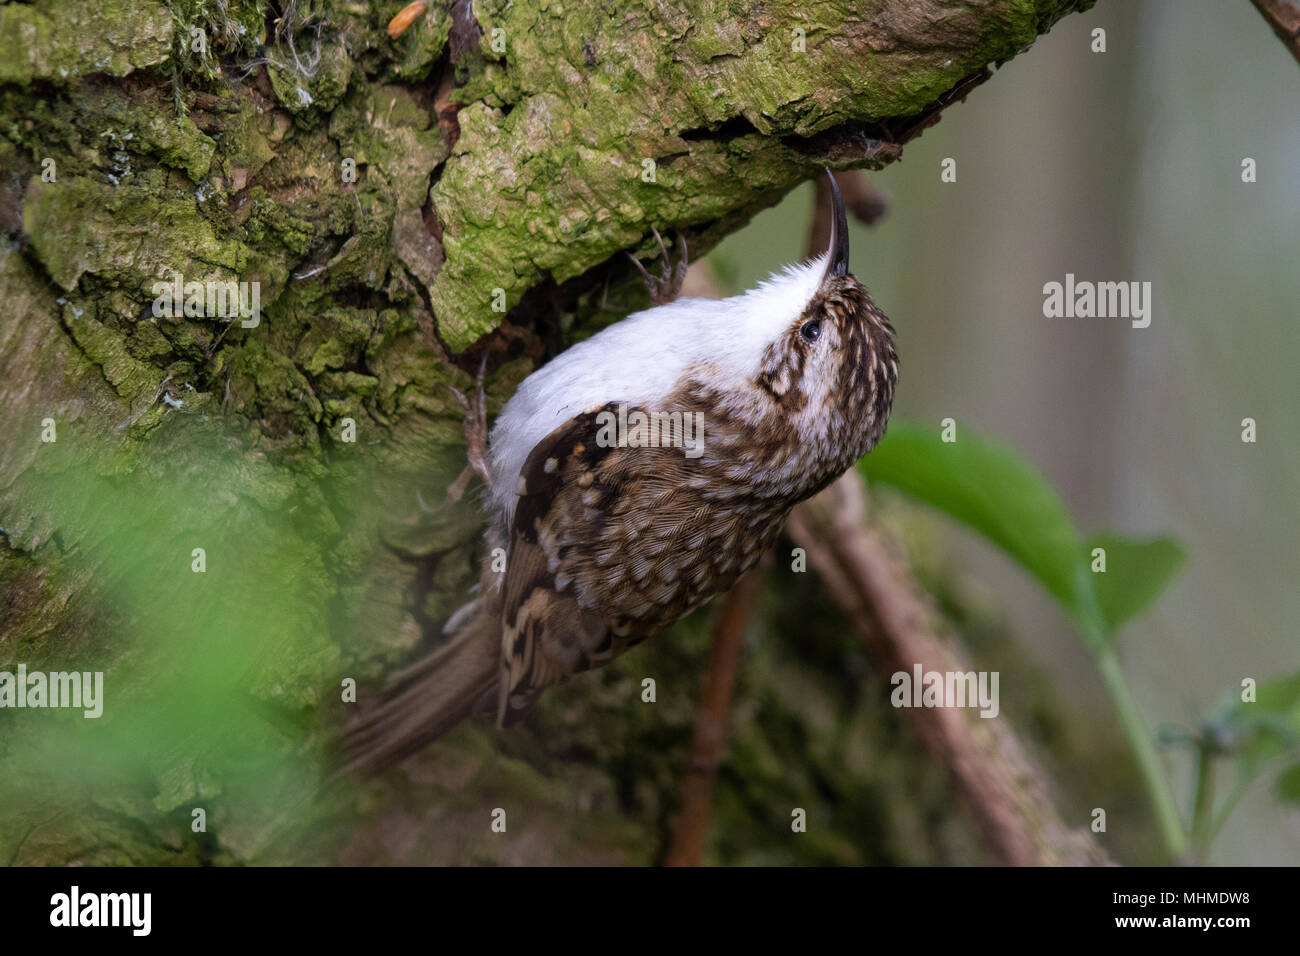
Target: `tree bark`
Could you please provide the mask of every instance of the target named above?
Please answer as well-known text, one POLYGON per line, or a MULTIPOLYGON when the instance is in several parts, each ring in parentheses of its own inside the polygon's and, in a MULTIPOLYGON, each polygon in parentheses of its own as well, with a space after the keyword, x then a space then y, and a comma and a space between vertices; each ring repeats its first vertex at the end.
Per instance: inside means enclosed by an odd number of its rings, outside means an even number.
MULTIPOLYGON (((188 0, 42 0, 0 5, 0 219, 12 240, 0 261, 0 589, 0 669, 104 672, 104 716, 90 720, 40 709, 0 714, 7 774, 0 784, 0 858, 25 863, 404 859, 415 851, 373 828, 341 847, 303 821, 364 816, 354 797, 311 796, 321 744, 345 712, 348 679, 366 687, 429 643, 474 582, 481 529, 473 495, 448 506, 441 499, 464 462, 459 406, 444 383, 468 389, 480 356, 491 355, 490 402, 495 409, 532 367, 565 342, 645 301, 622 250, 651 254, 651 227, 683 234, 694 258, 822 168, 879 168, 951 103, 1085 0, 885 0, 869 3, 614 4, 435 3, 395 40, 384 31, 403 3, 195 3, 188 0), (185 291, 236 281, 258 291, 259 314, 231 319, 185 291), (193 308, 158 301, 175 280, 193 308)), ((612 861, 650 856, 614 824, 560 841, 549 833, 574 810, 566 798, 526 799, 536 775, 502 771, 487 733, 471 732, 421 771, 423 825, 455 836, 432 859, 612 861), (458 795, 488 765, 507 809, 528 805, 507 851, 458 795)))

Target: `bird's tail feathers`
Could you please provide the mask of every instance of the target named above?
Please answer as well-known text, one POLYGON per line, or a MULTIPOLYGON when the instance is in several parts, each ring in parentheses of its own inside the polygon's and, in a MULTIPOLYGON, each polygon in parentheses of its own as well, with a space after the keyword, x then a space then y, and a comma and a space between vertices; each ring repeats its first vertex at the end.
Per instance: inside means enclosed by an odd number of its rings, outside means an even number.
POLYGON ((375 705, 363 711, 343 733, 337 774, 376 773, 405 759, 440 737, 471 715, 495 711, 499 676, 499 620, 482 605, 456 628, 456 632, 448 642, 396 675, 375 705))

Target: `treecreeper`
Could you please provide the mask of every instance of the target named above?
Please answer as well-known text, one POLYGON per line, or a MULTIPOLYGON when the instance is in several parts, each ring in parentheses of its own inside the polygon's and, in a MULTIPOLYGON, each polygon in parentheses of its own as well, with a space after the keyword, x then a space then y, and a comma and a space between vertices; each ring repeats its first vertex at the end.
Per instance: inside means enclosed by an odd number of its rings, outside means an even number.
MULTIPOLYGON (((488 544, 505 548, 505 571, 485 567, 476 597, 448 620, 444 645, 395 676, 376 704, 362 709, 345 732, 340 759, 345 770, 378 770, 410 755, 474 714, 494 714, 500 727, 517 719, 547 687, 610 661, 729 587, 771 547, 791 509, 835 480, 882 439, 890 413, 898 369, 892 325, 849 269, 848 217, 832 175, 833 218, 828 251, 809 262, 787 267, 744 294, 720 300, 681 297, 633 314, 561 353, 531 374, 502 408, 488 440, 482 391, 465 399, 470 465, 487 483, 488 544)), ((651 280, 652 297, 662 302, 674 276, 661 285, 651 280)))

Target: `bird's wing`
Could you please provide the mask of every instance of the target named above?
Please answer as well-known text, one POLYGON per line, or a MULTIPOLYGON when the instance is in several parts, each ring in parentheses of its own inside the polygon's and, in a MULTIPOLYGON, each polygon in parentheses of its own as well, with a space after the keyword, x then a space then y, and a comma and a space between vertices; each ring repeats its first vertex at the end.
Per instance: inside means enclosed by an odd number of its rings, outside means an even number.
POLYGON ((688 481, 686 461, 680 448, 615 446, 597 438, 601 430, 600 412, 614 412, 618 406, 613 403, 576 415, 537 444, 521 469, 503 589, 502 622, 502 669, 498 717, 503 724, 512 713, 525 708, 541 689, 608 660, 695 606, 680 574, 682 558, 691 551, 683 536, 701 527, 706 510, 688 481))
POLYGON ((558 504, 576 469, 591 472, 610 450, 596 445, 595 410, 574 417, 555 429, 533 449, 520 471, 503 592, 502 631, 502 678, 499 685, 498 722, 504 724, 510 715, 527 708, 540 690, 590 667, 588 656, 608 635, 598 610, 580 606, 572 579, 560 566, 565 543, 557 540, 554 524, 558 504))

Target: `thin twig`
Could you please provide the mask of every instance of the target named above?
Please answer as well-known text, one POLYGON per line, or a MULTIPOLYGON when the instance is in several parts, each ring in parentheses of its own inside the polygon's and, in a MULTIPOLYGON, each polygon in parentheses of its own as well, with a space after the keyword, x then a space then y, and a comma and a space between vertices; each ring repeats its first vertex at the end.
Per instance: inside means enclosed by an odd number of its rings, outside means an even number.
POLYGON ((1275 34, 1290 51, 1295 58, 1300 62, 1300 7, 1289 0, 1250 0, 1255 7, 1271 26, 1275 34))
POLYGON ((761 569, 754 569, 741 577, 724 599, 714 626, 712 647, 697 708, 687 775, 682 785, 681 802, 664 864, 668 866, 698 866, 702 858, 711 816, 712 794, 718 770, 725 756, 734 683, 742 655, 745 635, 762 574, 761 569))

